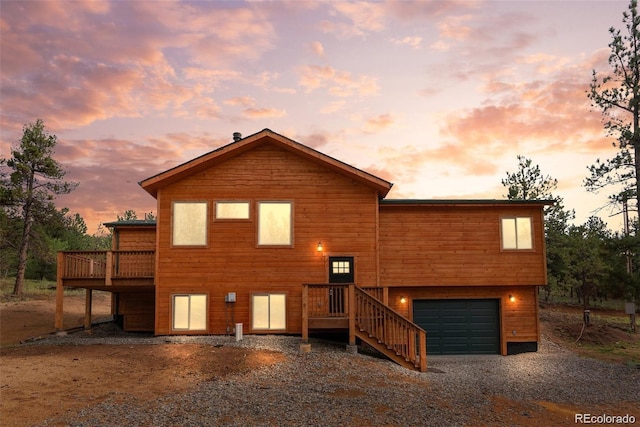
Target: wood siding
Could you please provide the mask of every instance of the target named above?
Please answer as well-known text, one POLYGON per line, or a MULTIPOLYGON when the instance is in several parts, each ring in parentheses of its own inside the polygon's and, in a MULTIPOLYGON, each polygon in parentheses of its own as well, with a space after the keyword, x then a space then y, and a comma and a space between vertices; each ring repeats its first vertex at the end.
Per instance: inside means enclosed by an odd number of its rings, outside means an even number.
POLYGON ((123 330, 128 331, 144 331, 146 332, 154 330, 154 292, 124 292, 117 295, 117 314, 123 316, 123 330))
POLYGON ((156 228, 151 226, 140 227, 122 226, 118 226, 114 231, 112 237, 112 250, 155 250, 156 242, 156 228))
POLYGON ((389 288, 389 306, 402 315, 413 321, 413 300, 428 299, 498 299, 500 310, 500 330, 501 354, 507 355, 507 342, 539 342, 538 308, 536 295, 537 287, 531 286, 521 286, 501 287, 423 287, 389 288), (516 299, 512 303, 509 299, 510 295, 516 299), (404 304, 400 301, 403 297, 407 299, 404 304))
POLYGON ((159 190, 158 195, 158 234, 156 278, 156 334, 176 333, 171 330, 171 295, 178 293, 208 293, 208 330, 203 332, 217 334, 227 333, 229 325, 243 323, 245 333, 256 333, 251 328, 251 293, 286 293, 287 333, 301 333, 301 301, 302 283, 323 283, 328 281, 328 256, 355 256, 355 281, 362 286, 377 286, 376 255, 376 221, 378 198, 375 190, 285 150, 265 144, 159 190), (206 201, 208 205, 208 234, 206 247, 171 247, 171 210, 173 201, 206 201), (293 203, 293 247, 257 247, 257 205, 258 201, 288 201, 293 203), (235 201, 250 201, 250 220, 214 220, 215 201, 235 201), (235 292, 237 302, 226 304, 224 298, 228 292, 235 292), (316 251, 317 243, 322 242, 324 252, 316 251))
POLYGON ((441 206, 435 203, 421 206, 380 205, 380 281, 382 286, 485 286, 546 285, 546 259, 543 236, 542 208, 538 206, 518 207, 500 205, 456 206, 441 206), (513 215, 531 217, 533 230, 533 250, 501 250, 500 223, 501 217, 513 215))

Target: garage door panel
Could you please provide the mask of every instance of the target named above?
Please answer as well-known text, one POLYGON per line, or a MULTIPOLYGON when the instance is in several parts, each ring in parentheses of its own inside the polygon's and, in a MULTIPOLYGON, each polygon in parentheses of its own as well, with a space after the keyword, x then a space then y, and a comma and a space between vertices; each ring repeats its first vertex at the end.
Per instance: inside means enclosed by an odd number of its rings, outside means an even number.
POLYGON ((478 299, 474 300, 414 300, 414 322, 427 331, 427 351, 431 354, 492 354, 499 353, 499 304, 497 299, 478 299))

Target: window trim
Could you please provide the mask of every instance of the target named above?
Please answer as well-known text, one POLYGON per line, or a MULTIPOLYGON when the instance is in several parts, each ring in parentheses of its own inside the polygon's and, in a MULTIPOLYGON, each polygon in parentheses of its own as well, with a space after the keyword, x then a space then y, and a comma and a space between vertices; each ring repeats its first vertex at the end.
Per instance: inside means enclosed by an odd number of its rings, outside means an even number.
MULTIPOLYGON (((254 292, 250 294, 250 321, 251 331, 255 333, 263 333, 284 332, 288 331, 288 327, 287 323, 288 319, 287 307, 288 301, 288 293, 283 291, 281 292, 254 292), (270 326, 266 328, 256 328, 254 323, 255 319, 254 311, 255 307, 254 298, 257 296, 269 296, 269 310, 270 310, 270 299, 272 295, 284 296, 284 318, 283 320, 284 324, 284 328, 271 328, 270 326)), ((271 324, 271 312, 269 311, 268 320, 269 324, 271 324)))
POLYGON ((295 237, 294 234, 294 220, 295 216, 294 211, 294 202, 290 200, 261 200, 256 202, 256 248, 294 248, 295 237), (288 204, 290 207, 289 230, 289 237, 290 243, 286 244, 280 243, 272 244, 260 242, 261 222, 261 211, 260 207, 264 204, 288 204))
POLYGON ((223 222, 227 221, 234 222, 250 222, 252 219, 252 215, 251 202, 248 200, 216 200, 214 203, 213 214, 213 218, 215 222, 223 222), (218 217, 218 206, 221 204, 245 204, 247 207, 247 218, 235 217, 218 217))
POLYGON ((203 332, 208 333, 209 329, 209 293, 193 292, 178 292, 171 294, 171 319, 170 317, 171 330, 172 332, 191 333, 201 333, 203 332), (191 296, 204 296, 205 300, 205 308, 204 306, 205 314, 205 325, 204 329, 178 328, 175 327, 175 311, 176 307, 175 298, 178 297, 189 297, 189 322, 191 322, 191 296))
POLYGON ((206 200, 173 200, 171 203, 171 217, 170 246, 178 248, 205 248, 209 246, 209 202, 206 200), (204 204, 205 208, 204 219, 204 243, 200 244, 183 244, 175 243, 175 222, 176 218, 175 205, 178 204, 204 204))
POLYGON ((501 251, 507 251, 530 252, 535 251, 534 238, 534 225, 532 216, 505 215, 500 217, 500 243, 501 251), (529 222, 529 227, 530 247, 521 248, 518 240, 518 219, 527 219, 529 222), (516 246, 514 247, 505 248, 505 233, 504 220, 514 220, 515 230, 514 228, 515 234, 516 246))

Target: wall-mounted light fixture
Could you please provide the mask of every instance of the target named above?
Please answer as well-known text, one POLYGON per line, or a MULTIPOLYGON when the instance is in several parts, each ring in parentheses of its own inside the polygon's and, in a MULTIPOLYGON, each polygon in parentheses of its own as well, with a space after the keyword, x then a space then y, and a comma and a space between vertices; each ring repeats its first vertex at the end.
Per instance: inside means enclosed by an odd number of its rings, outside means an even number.
POLYGON ((317 245, 317 252, 322 252, 323 250, 323 246, 321 241, 319 241, 317 245))
POLYGON ((403 304, 405 304, 407 300, 406 297, 401 297, 400 302, 403 304))
POLYGON ((513 302, 517 301, 516 300, 515 296, 511 294, 510 296, 509 294, 509 301, 513 303, 513 302))

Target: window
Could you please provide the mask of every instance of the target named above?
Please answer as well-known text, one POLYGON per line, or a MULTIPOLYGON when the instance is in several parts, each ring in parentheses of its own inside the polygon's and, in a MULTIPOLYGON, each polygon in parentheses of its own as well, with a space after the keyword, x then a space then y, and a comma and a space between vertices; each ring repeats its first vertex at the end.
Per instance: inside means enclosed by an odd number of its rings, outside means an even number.
POLYGON ((345 256, 341 257, 329 257, 329 283, 354 283, 354 258, 345 256))
POLYGON ((520 250, 533 248, 532 237, 532 229, 531 218, 527 217, 513 217, 509 218, 502 218, 501 222, 502 240, 502 249, 515 249, 520 250))
POLYGON ((189 331, 196 330, 207 330, 207 295, 203 294, 189 294, 185 295, 173 295, 173 329, 189 331))
POLYGON ((252 330, 286 330, 286 294, 254 294, 252 297, 252 330))
POLYGON ((258 245, 264 246, 271 245, 290 246, 293 244, 292 233, 292 203, 288 202, 258 202, 258 245))
POLYGON ((216 219, 242 219, 246 220, 250 218, 249 209, 249 202, 216 202, 216 219))
POLYGON ((172 244, 175 246, 205 246, 207 243, 207 202, 174 202, 172 216, 172 244))

